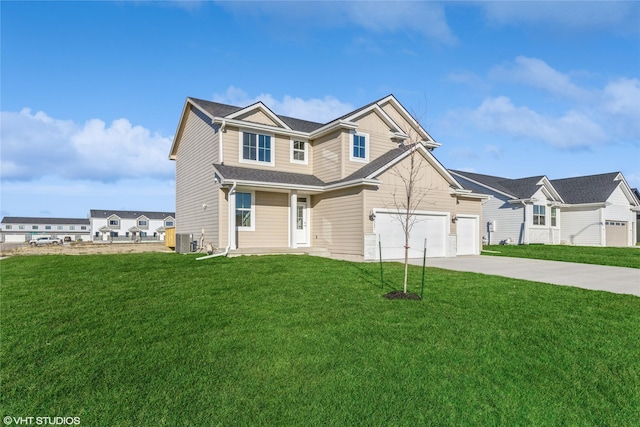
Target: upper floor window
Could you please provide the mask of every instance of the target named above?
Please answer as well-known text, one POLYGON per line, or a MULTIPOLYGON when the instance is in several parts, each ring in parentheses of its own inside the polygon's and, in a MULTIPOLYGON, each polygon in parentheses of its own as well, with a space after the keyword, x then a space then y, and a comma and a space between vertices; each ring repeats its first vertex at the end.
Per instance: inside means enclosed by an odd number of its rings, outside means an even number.
POLYGON ((19 225, 19 229, 22 230, 26 229, 25 228, 25 225, 19 225))
POLYGON ((174 226, 174 222, 172 220, 169 220, 165 221, 165 226, 168 227, 172 227, 174 226))
POLYGON ((75 226, 71 225, 69 228, 69 230, 75 230, 75 226))
POLYGON ((119 226, 119 220, 117 219, 109 219, 109 226, 119 226))
POLYGON ((52 226, 50 225, 46 225, 45 228, 45 230, 51 230, 52 228, 52 226))
POLYGON ((85 230, 88 228, 85 226, 81 226, 81 230, 85 230))
POLYGON ((9 230, 12 229, 12 225, 7 224, 6 226, 5 224, 5 229, 9 230))
POLYGON ((297 163, 308 164, 307 156, 308 148, 308 143, 305 141, 292 139, 291 142, 291 159, 290 159, 292 163, 297 163))
POLYGON ((247 132, 241 132, 241 143, 242 145, 240 162, 254 162, 272 165, 274 156, 272 142, 272 135, 258 134, 247 132))
POLYGON ((148 226, 148 221, 146 220, 138 220, 138 227, 144 227, 148 226))
POLYGON ((32 225, 32 230, 38 230, 39 228, 39 226, 37 225, 32 225))
POLYGON ((541 205, 534 205, 533 208, 533 224, 536 225, 545 225, 546 221, 545 222, 546 216, 546 207, 541 205))
POLYGON ((369 138, 368 134, 358 133, 351 134, 350 155, 350 160, 352 161, 367 162, 369 158, 369 138))
POLYGON ((61 225, 57 225, 57 230, 63 230, 63 226, 61 225))

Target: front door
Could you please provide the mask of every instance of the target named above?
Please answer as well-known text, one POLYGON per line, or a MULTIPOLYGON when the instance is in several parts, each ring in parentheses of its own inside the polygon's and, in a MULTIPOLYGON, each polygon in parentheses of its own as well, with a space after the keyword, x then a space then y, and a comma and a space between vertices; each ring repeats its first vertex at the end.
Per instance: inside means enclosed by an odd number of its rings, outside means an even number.
POLYGON ((309 244, 308 221, 309 215, 307 205, 307 198, 298 198, 296 213, 296 241, 297 245, 305 246, 309 244))

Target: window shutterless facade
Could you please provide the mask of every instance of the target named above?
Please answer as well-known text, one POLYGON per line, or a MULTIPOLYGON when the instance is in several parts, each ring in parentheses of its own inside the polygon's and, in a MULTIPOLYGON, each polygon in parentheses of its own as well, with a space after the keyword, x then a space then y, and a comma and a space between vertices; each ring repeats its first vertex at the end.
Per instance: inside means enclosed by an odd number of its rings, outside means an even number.
POLYGON ((306 141, 293 139, 291 141, 291 153, 290 162, 295 163, 308 164, 308 144, 306 141))
POLYGON ((360 162, 368 162, 369 158, 369 135, 362 133, 351 133, 350 156, 350 160, 360 162))
POLYGON ((253 193, 247 192, 236 192, 236 228, 239 230, 245 230, 250 231, 254 230, 255 225, 254 222, 254 206, 252 202, 253 197, 253 193))
POLYGON ((262 134, 258 134, 244 131, 240 133, 241 137, 241 155, 240 162, 245 163, 253 163, 274 165, 274 152, 273 142, 274 138, 270 135, 262 134))
POLYGON ((546 223, 546 207, 541 205, 533 205, 533 224, 536 225, 545 225, 546 223))

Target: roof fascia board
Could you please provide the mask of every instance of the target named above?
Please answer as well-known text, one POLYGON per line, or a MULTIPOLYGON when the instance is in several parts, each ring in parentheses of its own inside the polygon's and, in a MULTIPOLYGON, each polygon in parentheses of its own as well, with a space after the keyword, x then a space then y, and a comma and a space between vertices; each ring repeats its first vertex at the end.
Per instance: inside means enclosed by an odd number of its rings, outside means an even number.
POLYGON ((451 174, 480 186, 488 189, 489 190, 510 198, 515 200, 516 196, 513 195, 496 189, 495 188, 481 182, 475 180, 466 176, 452 171, 451 174))
POLYGON ((238 117, 255 110, 258 110, 264 113, 282 127, 288 130, 291 130, 291 128, 266 106, 261 100, 257 102, 238 111, 228 115, 226 118, 231 119, 235 119, 238 117))
POLYGON ((318 193, 357 186, 366 185, 378 186, 382 183, 378 180, 372 179, 358 179, 345 182, 330 184, 322 186, 300 185, 296 185, 280 183, 273 183, 248 180, 226 179, 223 178, 221 184, 224 185, 230 185, 235 184, 240 186, 275 189, 280 190, 294 190, 318 193))
POLYGON ((565 203, 559 205, 560 207, 565 208, 570 208, 597 207, 605 207, 611 205, 611 203, 607 202, 595 202, 593 203, 579 203, 575 204, 565 203))
POLYGON ((550 180, 549 180, 547 176, 543 176, 543 178, 539 181, 538 185, 542 185, 550 194, 549 195, 555 200, 559 201, 564 202, 564 201, 559 193, 552 184, 550 180))
POLYGON ((341 129, 345 129, 354 130, 358 128, 358 124, 344 120, 339 120, 327 124, 316 130, 306 135, 310 138, 318 138, 336 130, 341 129))
POLYGON ((194 105, 191 98, 187 97, 183 107, 182 111, 174 137, 170 151, 169 156, 169 160, 176 160, 177 155, 178 143, 182 135, 186 115, 188 111, 188 105, 194 105))
POLYGON ((227 117, 215 117, 213 119, 214 123, 221 124, 236 126, 240 128, 252 129, 266 131, 272 133, 290 136, 295 136, 300 137, 309 138, 309 133, 305 132, 297 131, 289 129, 284 129, 279 127, 262 124, 251 122, 235 119, 231 119, 227 117))
POLYGON ((626 197, 632 205, 636 206, 640 206, 633 193, 633 191, 622 174, 623 173, 619 173, 614 180, 620 181, 622 183, 621 186, 622 190, 626 197))
POLYGON ((484 199, 488 200, 493 196, 489 195, 480 193, 475 193, 470 190, 462 189, 464 190, 452 189, 451 194, 453 195, 470 198, 474 198, 484 200, 484 199))
POLYGON ((353 114, 347 117, 345 120, 350 121, 354 121, 372 112, 376 112, 385 123, 396 132, 393 133, 406 138, 410 137, 406 133, 378 104, 373 104, 368 107, 353 114))
POLYGON ((393 95, 389 95, 376 103, 378 105, 388 102, 392 103, 397 110, 403 118, 416 127, 423 138, 426 138, 430 142, 438 146, 442 145, 435 141, 431 136, 420 124, 404 107, 393 95))

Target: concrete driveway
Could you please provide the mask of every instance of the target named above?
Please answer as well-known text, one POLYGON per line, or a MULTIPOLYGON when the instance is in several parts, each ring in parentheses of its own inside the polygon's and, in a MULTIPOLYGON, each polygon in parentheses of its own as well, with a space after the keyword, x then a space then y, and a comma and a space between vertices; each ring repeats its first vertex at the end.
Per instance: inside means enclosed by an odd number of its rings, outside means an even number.
MULTIPOLYGON (((473 272, 560 285, 580 287, 585 289, 606 291, 616 293, 640 296, 640 269, 627 268, 531 259, 488 256, 461 256, 449 258, 427 258, 426 266, 458 271, 473 272)), ((411 259, 409 263, 422 266, 423 259, 411 259)))

